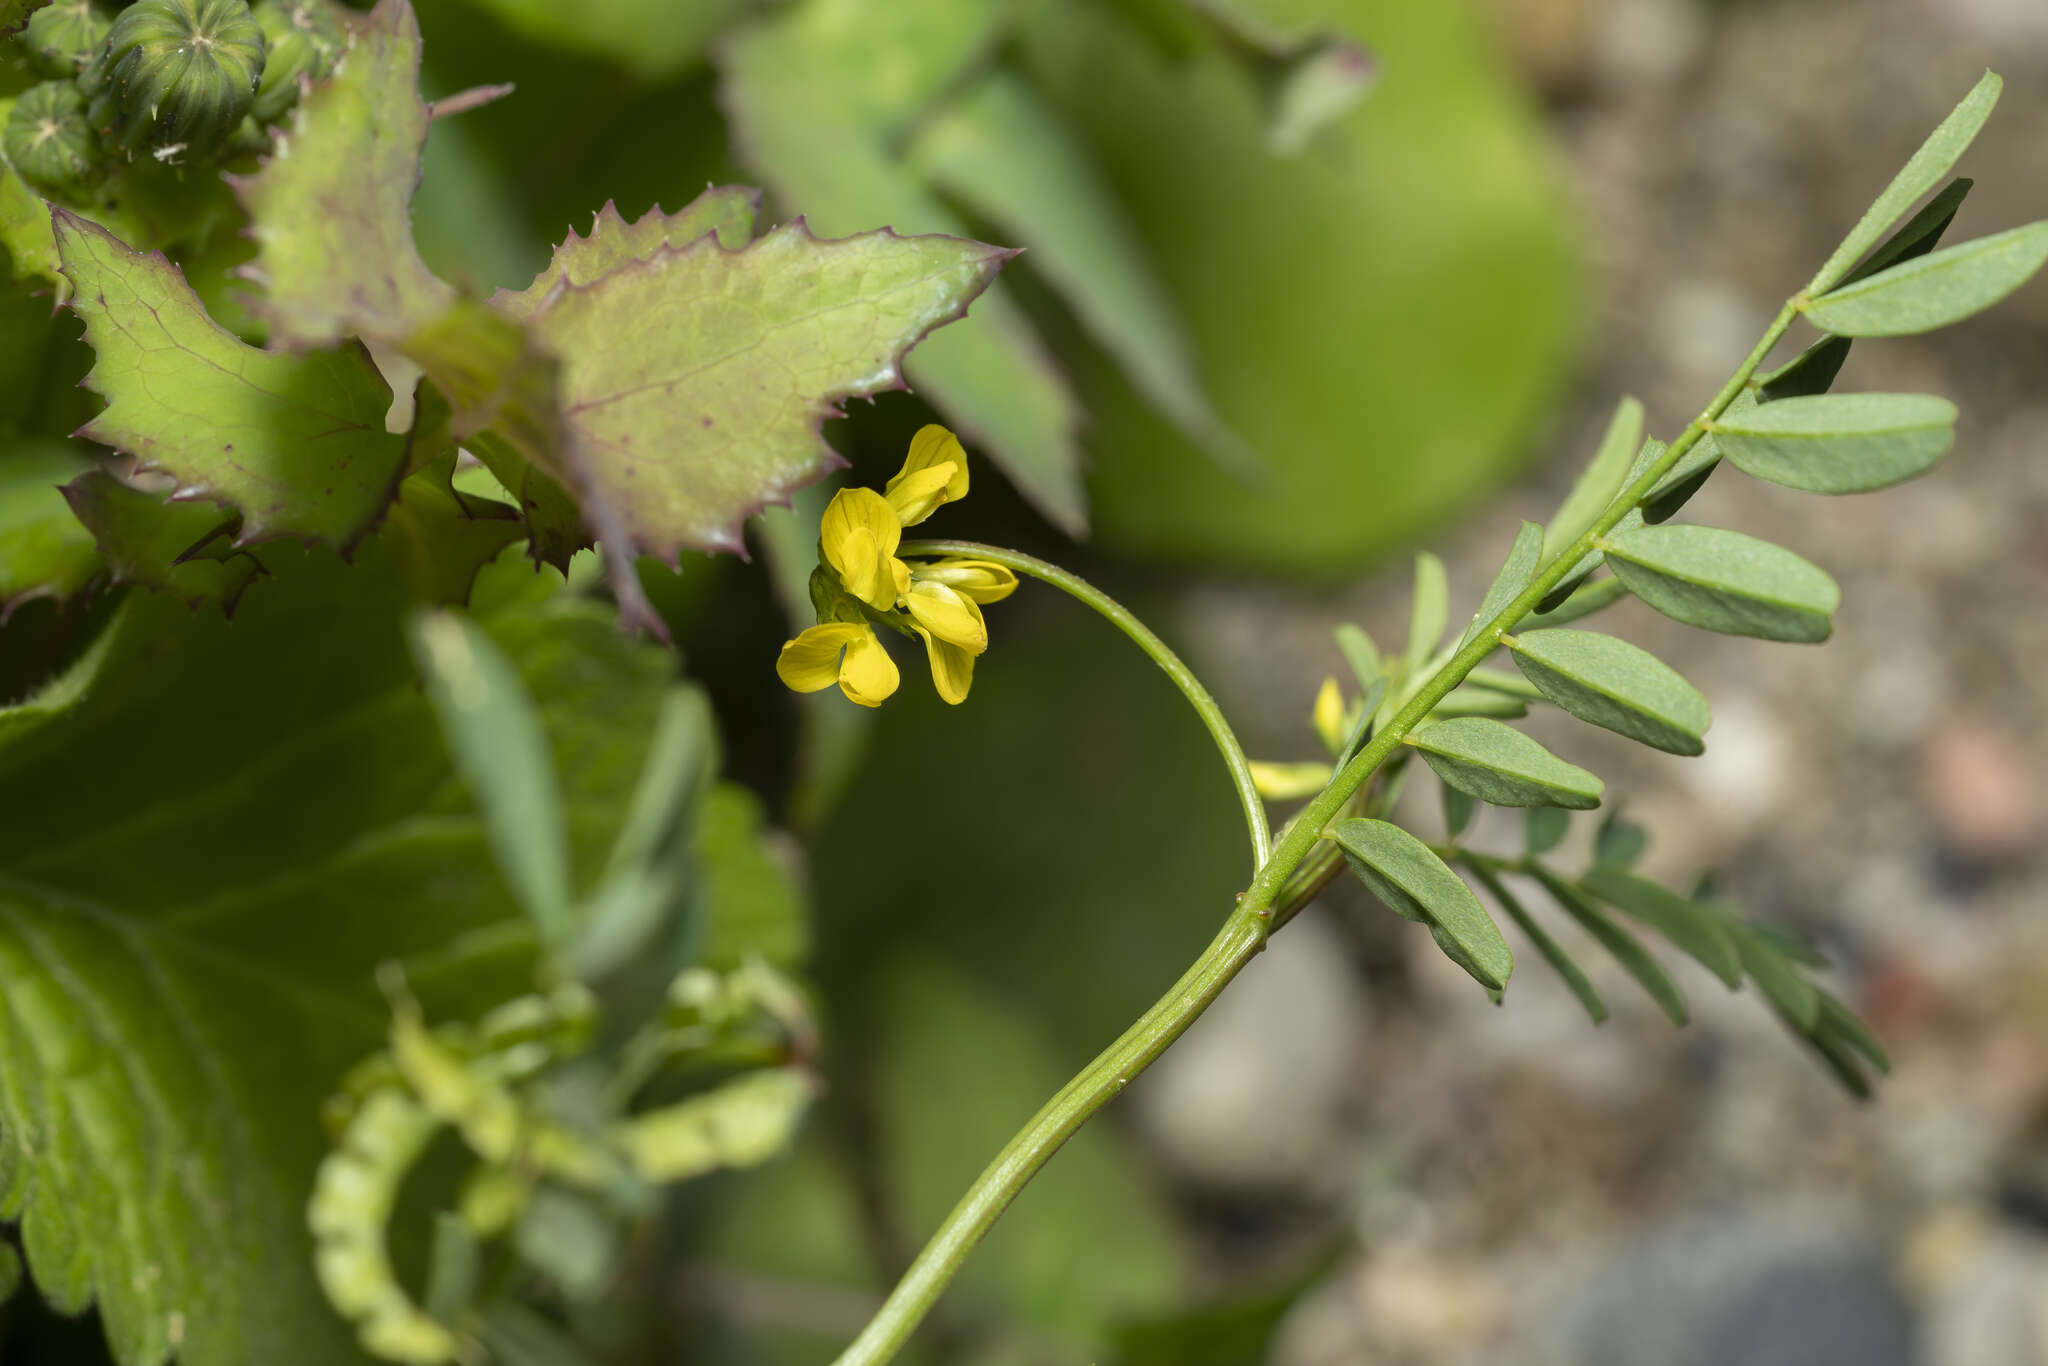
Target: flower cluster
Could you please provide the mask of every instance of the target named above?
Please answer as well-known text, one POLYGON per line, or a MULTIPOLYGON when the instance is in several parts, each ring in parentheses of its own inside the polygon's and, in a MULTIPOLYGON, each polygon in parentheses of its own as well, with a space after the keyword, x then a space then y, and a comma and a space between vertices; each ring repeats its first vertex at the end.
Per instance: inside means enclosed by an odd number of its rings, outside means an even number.
POLYGON ((988 637, 980 606, 1009 596, 1018 583, 1012 570, 991 561, 962 556, 910 562, 897 557, 904 527, 922 522, 943 504, 966 496, 969 483, 966 455, 958 439, 943 426, 926 425, 913 438, 904 465, 881 494, 866 488, 846 488, 835 495, 821 519, 819 560, 809 586, 819 622, 784 644, 777 662, 778 677, 793 690, 812 693, 837 683, 848 698, 863 706, 877 707, 899 687, 899 670, 875 632, 878 625, 923 640, 937 693, 951 705, 966 699, 976 658, 987 649, 988 637))

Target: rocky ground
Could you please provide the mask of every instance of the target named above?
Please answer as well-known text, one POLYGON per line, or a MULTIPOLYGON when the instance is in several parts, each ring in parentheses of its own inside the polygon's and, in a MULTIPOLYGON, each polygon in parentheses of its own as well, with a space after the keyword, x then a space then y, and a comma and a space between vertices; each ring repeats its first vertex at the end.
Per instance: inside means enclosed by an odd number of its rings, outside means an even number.
MULTIPOLYGON (((1859 345, 1838 387, 1942 392, 1963 409, 1957 449, 1932 476, 1898 491, 1825 501, 1721 474, 1687 515, 1786 543, 1833 572, 1846 594, 1834 639, 1823 648, 1766 645, 1696 634, 1630 606, 1611 625, 1678 667, 1713 700, 1715 722, 1704 759, 1673 760, 1548 717, 1534 731, 1602 774, 1656 835, 1648 866, 1676 882, 1709 865, 1750 909, 1806 930, 1834 957, 1831 983, 1869 1017, 1898 1064, 1873 1104, 1851 1104, 1755 999, 1681 967, 1696 1019, 1676 1031, 1616 972, 1596 974, 1616 1017, 1596 1030, 1530 953, 1505 1006, 1495 1011, 1422 938, 1342 889, 1286 935, 1144 1086, 1139 1122, 1211 1214, 1219 1276, 1278 1260, 1347 1223, 1361 1247, 1289 1321, 1280 1366, 1429 1365, 2048 1366, 2048 706, 2048 287, 2039 283, 1992 314, 1935 337, 1859 345), (1289 1039, 1289 1067, 1252 1066, 1289 1039)), ((1683 425, 1924 134, 1988 64, 2007 77, 2005 102, 1963 169, 1980 181, 1954 232, 1967 237, 2048 215, 2048 4, 2029 0, 1498 0, 1505 45, 1552 117, 1589 222, 1603 295, 1581 392, 1532 474, 1442 541, 1461 600, 1477 599, 1520 519, 1547 517, 1619 394, 1637 393, 1666 437, 1683 425)), ((1324 600, 1224 586, 1202 591, 1183 624, 1268 749, 1293 755, 1315 676, 1338 665, 1327 625, 1346 617, 1398 639, 1407 590, 1399 574, 1324 600), (1249 668, 1285 640, 1301 668, 1249 668)))

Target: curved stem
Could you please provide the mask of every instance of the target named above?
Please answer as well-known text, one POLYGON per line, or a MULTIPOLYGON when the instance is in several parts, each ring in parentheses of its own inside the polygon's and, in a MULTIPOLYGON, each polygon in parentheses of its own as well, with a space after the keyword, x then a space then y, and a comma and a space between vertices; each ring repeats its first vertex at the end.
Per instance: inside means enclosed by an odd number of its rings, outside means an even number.
POLYGON ((1254 867, 1264 864, 1270 851, 1271 840, 1265 808, 1254 784, 1245 753, 1216 701, 1180 658, 1130 611, 1085 580, 1049 562, 1019 552, 975 542, 955 540, 919 540, 902 543, 896 552, 900 557, 963 556, 990 561, 1060 589, 1109 620, 1153 660, 1184 695, 1205 724, 1229 768, 1252 843, 1254 867))
MULTIPOLYGON (((1656 461, 1628 484, 1590 528, 1542 566, 1531 584, 1446 660, 1287 827, 1266 857, 1262 808, 1254 826, 1263 862, 1220 933, 1174 987, 1047 1103, 1006 1146, 956 1205, 869 1324, 834 1366, 882 1366, 907 1341, 977 1242, 1033 1176, 1080 1126, 1171 1044, 1260 950, 1277 922, 1286 919, 1342 864, 1324 845, 1326 828, 1436 704, 1470 673, 1628 511, 1640 504, 1739 393, 1794 319, 1803 296, 1794 295, 1716 397, 1656 461)), ((988 559, 1060 587, 1110 618, 1166 669, 1210 724, 1250 810, 1259 809, 1242 753, 1210 697, 1163 644, 1125 610, 1084 582, 1040 560, 969 542, 925 541, 903 545, 899 555, 968 555, 988 559)))

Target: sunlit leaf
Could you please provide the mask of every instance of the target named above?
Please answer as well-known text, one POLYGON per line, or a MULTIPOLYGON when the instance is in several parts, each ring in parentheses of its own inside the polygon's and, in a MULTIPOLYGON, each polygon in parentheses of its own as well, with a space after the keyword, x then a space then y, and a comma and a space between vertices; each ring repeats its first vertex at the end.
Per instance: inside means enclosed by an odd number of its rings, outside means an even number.
POLYGON ((1637 597, 1671 618, 1707 630, 1780 641, 1815 642, 1827 639, 1841 594, 1834 580, 1821 569, 1788 550, 1736 532, 1700 526, 1645 527, 1614 538, 1605 545, 1609 566, 1637 597))
POLYGON ((1339 824, 1331 834, 1357 875, 1387 907, 1406 918, 1427 924, 1446 955, 1490 990, 1504 989, 1513 968, 1512 952, 1470 888, 1423 843, 1403 829, 1384 821, 1354 818, 1339 824))
POLYGON ((1534 739, 1497 721, 1469 716, 1421 726, 1407 738, 1444 782, 1488 803, 1501 806, 1539 806, 1586 809, 1598 806, 1603 786, 1595 775, 1557 758, 1534 739))
POLYGON ((2002 300, 2031 278, 2048 259, 2048 220, 1960 244, 1907 261, 1811 301, 1804 312, 1812 324, 1839 335, 1861 337, 1909 335, 1930 331, 1967 318, 2002 300))
POLYGON ((1917 475, 1933 465, 1952 445, 1956 407, 1945 399, 1927 395, 1860 394, 1791 398, 1724 416, 1715 428, 1716 441, 1729 460, 1746 473, 1786 486, 1818 493, 1847 493, 1878 489, 1917 475))
POLYGON ((1582 886, 1605 902, 1649 925, 1712 972, 1732 989, 1740 984, 1742 976, 1741 958, 1725 917, 1711 906, 1693 902, 1652 881, 1612 865, 1597 864, 1582 878, 1582 886))
POLYGON ((1705 699, 1677 673, 1640 648, 1613 637, 1585 631, 1553 628, 1515 635, 1510 648, 1519 668, 1552 702, 1578 718, 1671 753, 1700 754, 1711 716, 1705 699))

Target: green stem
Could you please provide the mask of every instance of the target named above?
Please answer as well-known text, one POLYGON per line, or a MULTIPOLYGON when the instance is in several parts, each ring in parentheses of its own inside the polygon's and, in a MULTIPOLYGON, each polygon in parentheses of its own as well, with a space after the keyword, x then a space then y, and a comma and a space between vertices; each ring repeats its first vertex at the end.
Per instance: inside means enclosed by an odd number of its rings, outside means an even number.
POLYGON ((995 563, 1058 588, 1096 611, 1134 641, 1162 670, 1187 699, 1210 732, 1229 769, 1252 841, 1254 867, 1264 864, 1272 844, 1266 814, 1242 748, 1217 703, 1184 662, 1129 610, 1083 579, 1044 560, 1015 551, 974 542, 954 540, 921 540, 902 543, 896 552, 903 558, 954 556, 970 557, 995 563))
MULTIPOLYGON (((1737 395, 1792 322, 1803 296, 1793 297, 1717 396, 1656 461, 1624 489, 1596 522, 1538 571, 1535 580, 1439 668, 1284 830, 1216 938, 1167 994, 1069 1083, 1015 1135, 949 1214, 870 1323, 837 1360, 834 1366, 877 1366, 890 1360, 913 1333, 975 1245, 1026 1184, 1076 1130, 1184 1032, 1232 978, 1260 951, 1275 924, 1293 913, 1341 865, 1323 845, 1326 828, 1435 705, 1460 683, 1626 513, 1641 502, 1737 395)), ((1072 575, 1030 557, 968 542, 928 541, 904 544, 899 555, 967 555, 988 559, 1060 587, 1111 619, 1164 667, 1202 714, 1229 761, 1250 814, 1258 800, 1236 742, 1209 695, 1162 643, 1124 609, 1072 575)), ((1254 842, 1264 849, 1262 807, 1254 842)))

